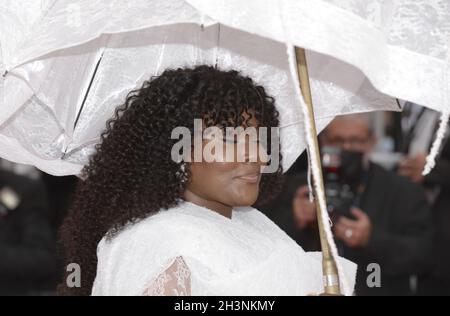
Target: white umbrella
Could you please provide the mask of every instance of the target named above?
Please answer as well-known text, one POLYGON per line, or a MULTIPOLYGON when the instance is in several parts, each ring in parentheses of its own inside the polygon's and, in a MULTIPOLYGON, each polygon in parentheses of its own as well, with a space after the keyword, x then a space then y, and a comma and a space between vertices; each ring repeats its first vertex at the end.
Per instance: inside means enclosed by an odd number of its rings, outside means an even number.
MULTIPOLYGON (((99 138, 100 133, 115 107, 123 102, 126 93, 151 76, 159 74, 166 68, 204 63, 215 64, 224 69, 237 68, 265 86, 276 99, 281 113, 281 134, 285 170, 292 164, 305 147, 303 132, 303 118, 290 73, 287 53, 284 43, 220 25, 182 0, 162 1, 139 1, 126 2, 120 1, 42 1, 40 5, 9 1, 1 3, 4 24, 0 25, 0 43, 3 53, 3 66, 7 72, 2 79, 2 99, 0 115, 0 155, 10 160, 34 165, 47 172, 55 175, 78 174, 99 138)), ((398 109, 395 101, 375 90, 359 69, 340 61, 312 51, 308 52, 317 123, 320 131, 336 115, 378 109, 398 109)))
POLYGON ((417 103, 441 112, 449 108, 447 95, 449 87, 450 17, 450 0, 395 0, 391 1, 373 0, 320 0, 316 1, 304 0, 187 0, 190 4, 209 17, 225 25, 282 42, 291 44, 338 58, 362 70, 378 90, 390 95, 417 103))

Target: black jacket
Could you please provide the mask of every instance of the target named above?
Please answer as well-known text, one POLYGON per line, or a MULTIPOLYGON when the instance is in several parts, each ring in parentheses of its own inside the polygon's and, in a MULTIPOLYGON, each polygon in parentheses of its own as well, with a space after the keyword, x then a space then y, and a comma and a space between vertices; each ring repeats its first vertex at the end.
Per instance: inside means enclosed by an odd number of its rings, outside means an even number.
MULTIPOLYGON (((412 294, 409 287, 409 275, 424 273, 430 269, 432 264, 431 248, 433 235, 431 214, 423 189, 408 180, 371 163, 369 172, 367 188, 361 200, 361 209, 368 214, 372 222, 373 232, 367 247, 360 249, 351 249, 342 245, 343 256, 358 264, 358 271, 356 289, 357 295, 407 295, 412 294), (378 263, 381 268, 381 288, 367 288, 366 280, 370 273, 366 270, 369 263, 378 263)), ((283 192, 274 203, 265 208, 265 213, 271 218, 307 251, 320 250, 320 246, 317 227, 312 227, 302 230, 295 227, 292 212, 292 198, 297 188, 306 183, 306 175, 295 175, 289 177, 285 183, 283 192)))
POLYGON ((424 184, 426 188, 439 190, 437 197, 432 206, 433 219, 436 230, 434 245, 435 266, 432 272, 432 276, 438 278, 445 278, 449 283, 450 279, 450 139, 448 139, 442 149, 440 157, 437 159, 435 168, 425 178, 424 184))
POLYGON ((20 203, 15 209, 10 211, 7 216, 0 219, 0 295, 21 295, 34 294, 46 288, 49 278, 54 277, 56 267, 54 234, 51 230, 47 204, 47 197, 45 187, 41 182, 29 179, 4 170, 0 170, 0 188, 7 186, 18 194, 20 198, 20 203))

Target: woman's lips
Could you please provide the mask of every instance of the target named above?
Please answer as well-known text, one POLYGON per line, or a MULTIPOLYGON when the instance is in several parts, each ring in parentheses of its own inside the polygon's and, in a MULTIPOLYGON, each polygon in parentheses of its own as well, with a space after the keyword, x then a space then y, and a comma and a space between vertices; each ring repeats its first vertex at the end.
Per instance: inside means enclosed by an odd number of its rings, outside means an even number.
POLYGON ((256 183, 258 182, 260 178, 260 174, 249 174, 251 175, 246 175, 237 177, 237 179, 241 180, 248 183, 256 183))

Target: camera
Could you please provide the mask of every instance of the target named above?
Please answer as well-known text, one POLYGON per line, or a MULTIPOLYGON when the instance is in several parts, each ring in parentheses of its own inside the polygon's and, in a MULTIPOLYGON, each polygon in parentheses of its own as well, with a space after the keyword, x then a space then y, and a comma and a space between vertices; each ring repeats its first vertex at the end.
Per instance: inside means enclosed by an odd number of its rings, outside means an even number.
POLYGON ((327 208, 331 218, 335 219, 342 216, 352 219, 355 217, 351 214, 351 209, 356 199, 358 186, 361 181, 363 169, 362 166, 362 153, 343 150, 337 147, 326 146, 322 148, 322 161, 325 193, 327 200, 327 208))

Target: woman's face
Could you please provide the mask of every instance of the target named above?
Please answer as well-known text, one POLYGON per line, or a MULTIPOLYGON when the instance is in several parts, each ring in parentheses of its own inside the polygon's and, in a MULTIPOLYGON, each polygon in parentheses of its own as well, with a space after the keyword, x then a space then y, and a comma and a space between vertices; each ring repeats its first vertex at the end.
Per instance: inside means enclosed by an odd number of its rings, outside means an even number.
MULTIPOLYGON (((256 141, 247 135, 245 137, 228 139, 227 137, 222 138, 212 137, 203 141, 203 148, 214 141, 216 148, 223 145, 223 159, 220 161, 208 162, 204 161, 200 162, 192 162, 190 165, 191 177, 188 184, 187 189, 190 193, 203 200, 204 206, 208 206, 206 202, 232 207, 239 206, 248 206, 254 204, 258 197, 261 174, 261 168, 265 164, 261 162, 261 155, 264 151, 258 143, 252 146, 258 150, 250 150, 252 147, 251 142, 256 141), (234 149, 234 153, 231 157, 227 154, 226 147, 231 145, 234 149), (238 152, 239 145, 246 149, 238 152)), ((257 121, 253 118, 249 121, 251 126, 257 126, 257 121)))

